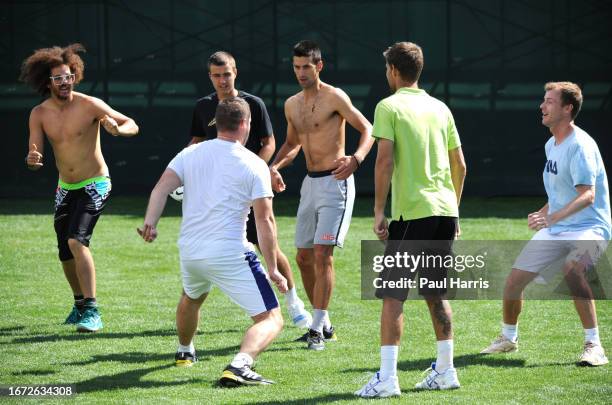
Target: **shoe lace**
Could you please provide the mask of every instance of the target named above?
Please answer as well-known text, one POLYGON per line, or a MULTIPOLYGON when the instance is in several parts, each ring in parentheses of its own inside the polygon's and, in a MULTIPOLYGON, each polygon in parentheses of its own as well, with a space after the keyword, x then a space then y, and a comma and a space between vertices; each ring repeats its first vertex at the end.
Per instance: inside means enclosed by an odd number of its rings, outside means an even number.
POLYGON ((323 334, 317 331, 311 330, 309 332, 308 339, 310 342, 317 343, 321 342, 323 339, 323 334))
POLYGON ((440 373, 438 373, 435 369, 435 363, 432 363, 430 367, 424 371, 423 371, 421 375, 426 377, 425 378, 425 383, 430 387, 432 383, 440 373))
POLYGON ((586 342, 584 345, 584 354, 592 354, 594 351, 597 345, 592 342, 586 342))
POLYGON ((494 341, 493 343, 495 344, 499 344, 507 340, 509 340, 502 334, 500 334, 494 341))
POLYGON ((96 314, 97 310, 95 307, 86 307, 84 311, 83 312, 83 318, 94 316, 96 314))
POLYGON ((247 364, 244 368, 243 373, 244 371, 244 376, 251 379, 262 379, 260 375, 252 370, 247 364))
POLYGON ((368 382, 366 385, 365 389, 365 393, 369 393, 381 382, 380 377, 378 372, 374 374, 374 375, 368 382))

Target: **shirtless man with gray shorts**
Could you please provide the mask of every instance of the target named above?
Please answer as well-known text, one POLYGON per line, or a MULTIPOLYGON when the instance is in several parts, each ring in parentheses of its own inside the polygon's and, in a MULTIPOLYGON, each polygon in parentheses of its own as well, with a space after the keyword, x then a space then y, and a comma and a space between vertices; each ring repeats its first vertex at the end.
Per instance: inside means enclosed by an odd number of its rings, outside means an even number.
POLYGON ((295 45, 293 52, 293 68, 297 79, 303 90, 289 98, 284 105, 287 122, 287 137, 270 167, 273 189, 279 193, 286 188, 279 170, 291 163, 301 148, 304 152, 308 173, 303 182, 297 217, 295 243, 298 250, 296 260, 301 272, 304 287, 314 310, 311 328, 305 336, 308 343, 308 348, 314 350, 324 350, 324 340, 333 340, 335 336, 327 311, 331 298, 334 283, 333 250, 335 246, 342 247, 350 222, 355 194, 353 174, 359 167, 372 147, 371 124, 352 104, 348 96, 340 89, 322 82, 319 77, 323 64, 319 47, 314 41, 304 40, 295 45), (361 134, 357 150, 351 155, 345 155, 345 125, 346 121, 361 134))

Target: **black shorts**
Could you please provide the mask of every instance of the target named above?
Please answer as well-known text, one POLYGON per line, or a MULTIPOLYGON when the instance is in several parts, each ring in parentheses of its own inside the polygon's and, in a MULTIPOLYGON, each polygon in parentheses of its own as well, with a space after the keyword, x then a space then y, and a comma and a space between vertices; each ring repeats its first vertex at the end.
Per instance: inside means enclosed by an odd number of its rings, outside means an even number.
POLYGON ((392 221, 389 225, 389 236, 385 251, 385 256, 407 256, 420 257, 420 265, 411 268, 405 267, 405 260, 400 267, 389 267, 384 269, 380 275, 384 285, 376 290, 376 297, 381 298, 390 297, 405 302, 410 288, 389 288, 385 281, 398 282, 404 280, 415 280, 416 274, 420 275, 417 281, 419 294, 427 296, 438 296, 446 293, 446 280, 448 269, 444 267, 442 258, 452 253, 452 246, 457 227, 457 217, 432 216, 413 220, 403 221, 401 217, 399 221, 392 221), (421 287, 421 279, 425 279, 429 282, 421 287))
POLYGON ((88 246, 96 223, 108 200, 111 189, 111 182, 109 177, 98 177, 80 188, 73 189, 65 186, 57 186, 55 198, 55 205, 54 226, 56 234, 60 261, 66 261, 74 258, 68 246, 68 239, 76 239, 85 246, 88 246))
POLYGON ((255 245, 259 245, 258 240, 257 230, 255 221, 253 208, 251 206, 246 225, 246 233, 247 241, 255 245))

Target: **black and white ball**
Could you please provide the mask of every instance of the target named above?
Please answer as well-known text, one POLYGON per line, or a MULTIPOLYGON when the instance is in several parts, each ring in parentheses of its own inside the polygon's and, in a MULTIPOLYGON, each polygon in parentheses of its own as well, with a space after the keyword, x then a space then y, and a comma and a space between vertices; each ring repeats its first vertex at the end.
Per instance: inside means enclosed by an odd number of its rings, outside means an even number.
POLYGON ((184 188, 183 186, 180 186, 169 194, 170 197, 177 201, 182 202, 183 198, 184 188))

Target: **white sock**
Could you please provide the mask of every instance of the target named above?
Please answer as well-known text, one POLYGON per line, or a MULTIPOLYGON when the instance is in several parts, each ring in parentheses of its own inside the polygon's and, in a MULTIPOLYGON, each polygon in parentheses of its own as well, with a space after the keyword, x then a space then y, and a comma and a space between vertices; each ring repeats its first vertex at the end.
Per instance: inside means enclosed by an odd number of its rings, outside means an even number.
POLYGON ((595 343, 593 344, 601 345, 601 341, 600 340, 598 327, 594 327, 596 328, 588 329, 584 329, 585 337, 585 343, 588 342, 595 343))
POLYGON ((288 290, 284 295, 286 302, 287 305, 290 306, 294 304, 299 300, 295 286, 294 287, 288 290))
POLYGON ((515 343, 517 342, 518 338, 518 324, 514 325, 513 325, 502 323, 502 335, 504 336, 511 341, 515 343))
POLYGON ((317 331, 322 333, 324 324, 325 323, 325 319, 327 315, 327 310, 318 309, 314 309, 313 312, 313 319, 312 324, 310 328, 317 331))
POLYGON ((448 369, 454 367, 453 361, 454 351, 454 343, 452 339, 437 341, 437 357, 436 361, 435 370, 439 373, 444 373, 448 369))
POLYGON ((247 364, 250 368, 253 364, 253 359, 249 354, 241 352, 239 352, 234 358, 230 364, 232 367, 241 368, 247 364))
POLYGON ((397 376, 397 366, 399 346, 388 345, 386 346, 381 346, 380 350, 381 356, 380 377, 379 375, 381 381, 385 380, 390 377, 397 376))
POLYGON ((330 312, 326 311, 324 321, 324 327, 327 331, 328 330, 332 327, 331 322, 329 317, 329 313, 330 312))
POLYGON ((178 351, 180 352, 184 352, 195 353, 195 349, 192 341, 190 344, 186 346, 182 345, 179 343, 178 347, 178 351))

